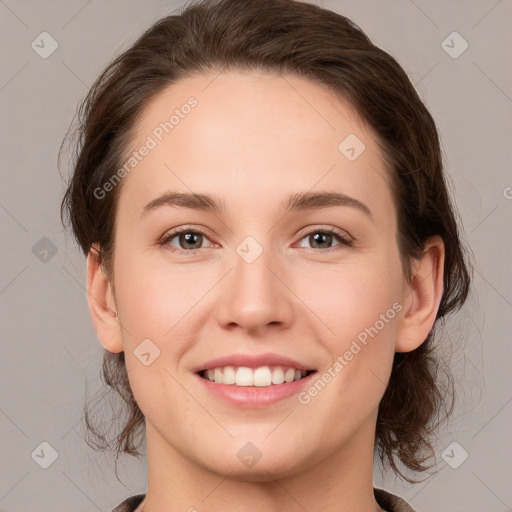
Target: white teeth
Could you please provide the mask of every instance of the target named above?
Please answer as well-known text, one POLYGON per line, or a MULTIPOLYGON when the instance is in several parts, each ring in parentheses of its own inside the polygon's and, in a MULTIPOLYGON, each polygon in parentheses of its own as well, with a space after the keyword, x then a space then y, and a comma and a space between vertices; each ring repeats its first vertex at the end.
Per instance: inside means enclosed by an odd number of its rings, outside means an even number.
POLYGON ((272 383, 275 384, 280 384, 284 383, 284 373, 282 368, 280 367, 276 367, 272 373, 272 383))
POLYGON ((253 373, 253 380, 254 386, 260 386, 258 387, 266 386, 270 386, 272 383, 272 377, 271 372, 269 366, 265 367, 257 368, 253 373))
POLYGON ((292 368, 288 368, 284 375, 284 381, 288 383, 293 381, 295 377, 295 370, 292 368))
MULTIPOLYGON (((236 386, 253 386, 253 373, 251 369, 246 367, 239 367, 236 372, 236 386)), ((222 379, 218 381, 216 378, 216 382, 223 383, 222 379)))
POLYGON ((236 380, 236 372, 234 367, 232 366, 228 366, 224 368, 223 373, 222 380, 221 382, 225 384, 235 384, 236 380))
POLYGON ((272 385, 276 385, 293 382, 295 380, 299 380, 307 375, 307 370, 299 370, 291 367, 273 366, 264 366, 253 369, 248 367, 241 367, 228 366, 206 370, 202 375, 214 383, 242 386, 246 386, 266 387, 272 385))

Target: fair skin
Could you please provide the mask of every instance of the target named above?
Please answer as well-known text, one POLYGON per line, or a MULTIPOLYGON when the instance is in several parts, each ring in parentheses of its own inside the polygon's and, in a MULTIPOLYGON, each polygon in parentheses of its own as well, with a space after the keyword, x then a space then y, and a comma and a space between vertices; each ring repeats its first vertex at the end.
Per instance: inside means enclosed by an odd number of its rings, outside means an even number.
POLYGON ((412 351, 424 341, 434 324, 443 289, 444 246, 439 236, 428 241, 422 258, 414 262, 411 283, 403 275, 396 239, 396 214, 380 150, 370 129, 357 118, 349 105, 322 86, 299 77, 229 71, 218 75, 199 75, 180 80, 160 93, 148 106, 139 121, 132 149, 141 147, 153 130, 192 95, 199 103, 125 178, 118 203, 113 284, 101 270, 95 249, 88 254, 88 301, 101 345, 114 354, 124 351, 132 391, 147 421, 148 489, 143 511, 276 512, 289 511, 360 512, 381 509, 374 498, 372 478, 374 439, 378 407, 390 375, 394 353, 412 351), (208 392, 191 369, 211 359, 235 353, 254 354, 273 352, 307 363, 322 375, 358 336, 396 303, 403 307, 308 404, 299 403, 296 395, 262 408, 246 408, 229 405, 208 392), (347 205, 284 213, 280 204, 291 194, 322 191, 343 193, 367 205, 372 215, 347 205), (220 197, 225 208, 217 213, 167 205, 142 213, 145 206, 164 192, 203 193, 220 197), (337 149, 340 142, 353 132, 367 147, 358 158, 351 162, 337 149), (157 242, 173 229, 186 226, 189 233, 201 227, 207 235, 188 245, 178 235, 164 246, 157 242), (160 356, 146 367, 133 353, 139 344, 148 338, 160 349, 160 356), (236 251, 237 246, 250 235, 264 250, 250 265, 236 251), (353 240, 353 246, 342 245, 335 236, 318 246, 309 234, 322 233, 331 226, 353 240), (252 468, 242 464, 236 453, 249 441, 263 454, 252 468))

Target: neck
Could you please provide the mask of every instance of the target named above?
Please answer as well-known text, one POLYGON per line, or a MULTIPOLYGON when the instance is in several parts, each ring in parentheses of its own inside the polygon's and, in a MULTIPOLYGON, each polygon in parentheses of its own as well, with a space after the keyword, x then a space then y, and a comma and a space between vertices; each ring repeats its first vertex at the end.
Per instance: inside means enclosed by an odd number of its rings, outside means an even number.
POLYGON ((293 509, 318 510, 325 512, 357 512, 382 511, 373 496, 373 453, 376 416, 372 415, 353 437, 341 446, 335 448, 325 457, 313 464, 308 460, 302 460, 301 467, 275 469, 264 466, 263 458, 251 468, 242 473, 215 471, 215 464, 210 461, 194 461, 190 454, 186 458, 177 447, 173 447, 147 421, 146 432, 148 453, 148 488, 146 498, 136 511, 153 512, 164 510, 171 512, 207 510, 211 512, 225 511, 242 512, 253 510, 268 512, 280 512, 293 509))

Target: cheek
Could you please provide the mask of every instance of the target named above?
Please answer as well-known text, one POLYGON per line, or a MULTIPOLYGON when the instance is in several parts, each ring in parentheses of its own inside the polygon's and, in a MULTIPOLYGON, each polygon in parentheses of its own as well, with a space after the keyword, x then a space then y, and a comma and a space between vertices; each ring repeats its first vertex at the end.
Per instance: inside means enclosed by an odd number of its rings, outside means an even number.
POLYGON ((318 435, 327 439, 347 438, 354 434, 367 417, 375 412, 387 386, 393 361, 397 322, 402 306, 399 301, 400 274, 391 267, 386 275, 378 265, 340 272, 325 281, 328 292, 322 295, 316 293, 315 312, 329 328, 320 342, 330 355, 327 365, 319 371, 317 377, 299 398, 320 431, 318 435))
POLYGON ((162 340, 169 331, 180 319, 185 317, 193 304, 197 302, 198 298, 207 291, 207 283, 200 272, 191 272, 191 265, 169 265, 165 266, 151 263, 149 258, 145 258, 143 254, 129 256, 125 254, 120 256, 116 261, 116 271, 120 278, 116 283, 116 293, 123 315, 123 321, 127 331, 134 336, 151 337, 162 340))
POLYGON ((401 299, 401 272, 398 262, 382 258, 381 261, 369 258, 356 264, 316 271, 314 280, 309 279, 307 283, 302 285, 306 302, 311 309, 324 323, 327 329, 323 329, 328 338, 343 340, 355 336, 360 332, 378 322, 378 327, 382 329, 381 315, 386 315, 386 320, 394 320, 397 307, 392 305, 401 299))
POLYGON ((319 324, 324 335, 318 338, 331 356, 331 365, 330 372, 337 376, 331 380, 337 382, 332 388, 351 389, 346 398, 355 402, 361 394, 378 399, 389 377, 394 354, 397 320, 402 309, 401 296, 402 273, 398 257, 393 251, 380 251, 380 257, 363 258, 356 264, 316 274, 314 294, 311 290, 306 302, 321 320, 319 324))

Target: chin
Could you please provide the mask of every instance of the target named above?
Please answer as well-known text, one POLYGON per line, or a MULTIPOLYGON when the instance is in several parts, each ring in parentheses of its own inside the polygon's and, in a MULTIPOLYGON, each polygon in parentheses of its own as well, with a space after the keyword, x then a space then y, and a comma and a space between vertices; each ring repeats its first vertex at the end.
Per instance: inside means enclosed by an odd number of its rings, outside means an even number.
POLYGON ((271 456, 265 457, 265 453, 263 452, 260 459, 255 462, 252 466, 241 461, 234 452, 232 462, 224 459, 220 465, 218 459, 214 464, 208 463, 204 464, 205 469, 212 472, 235 481, 246 482, 263 482, 291 476, 299 472, 303 469, 304 463, 298 461, 294 454, 278 457, 275 451, 271 456))

